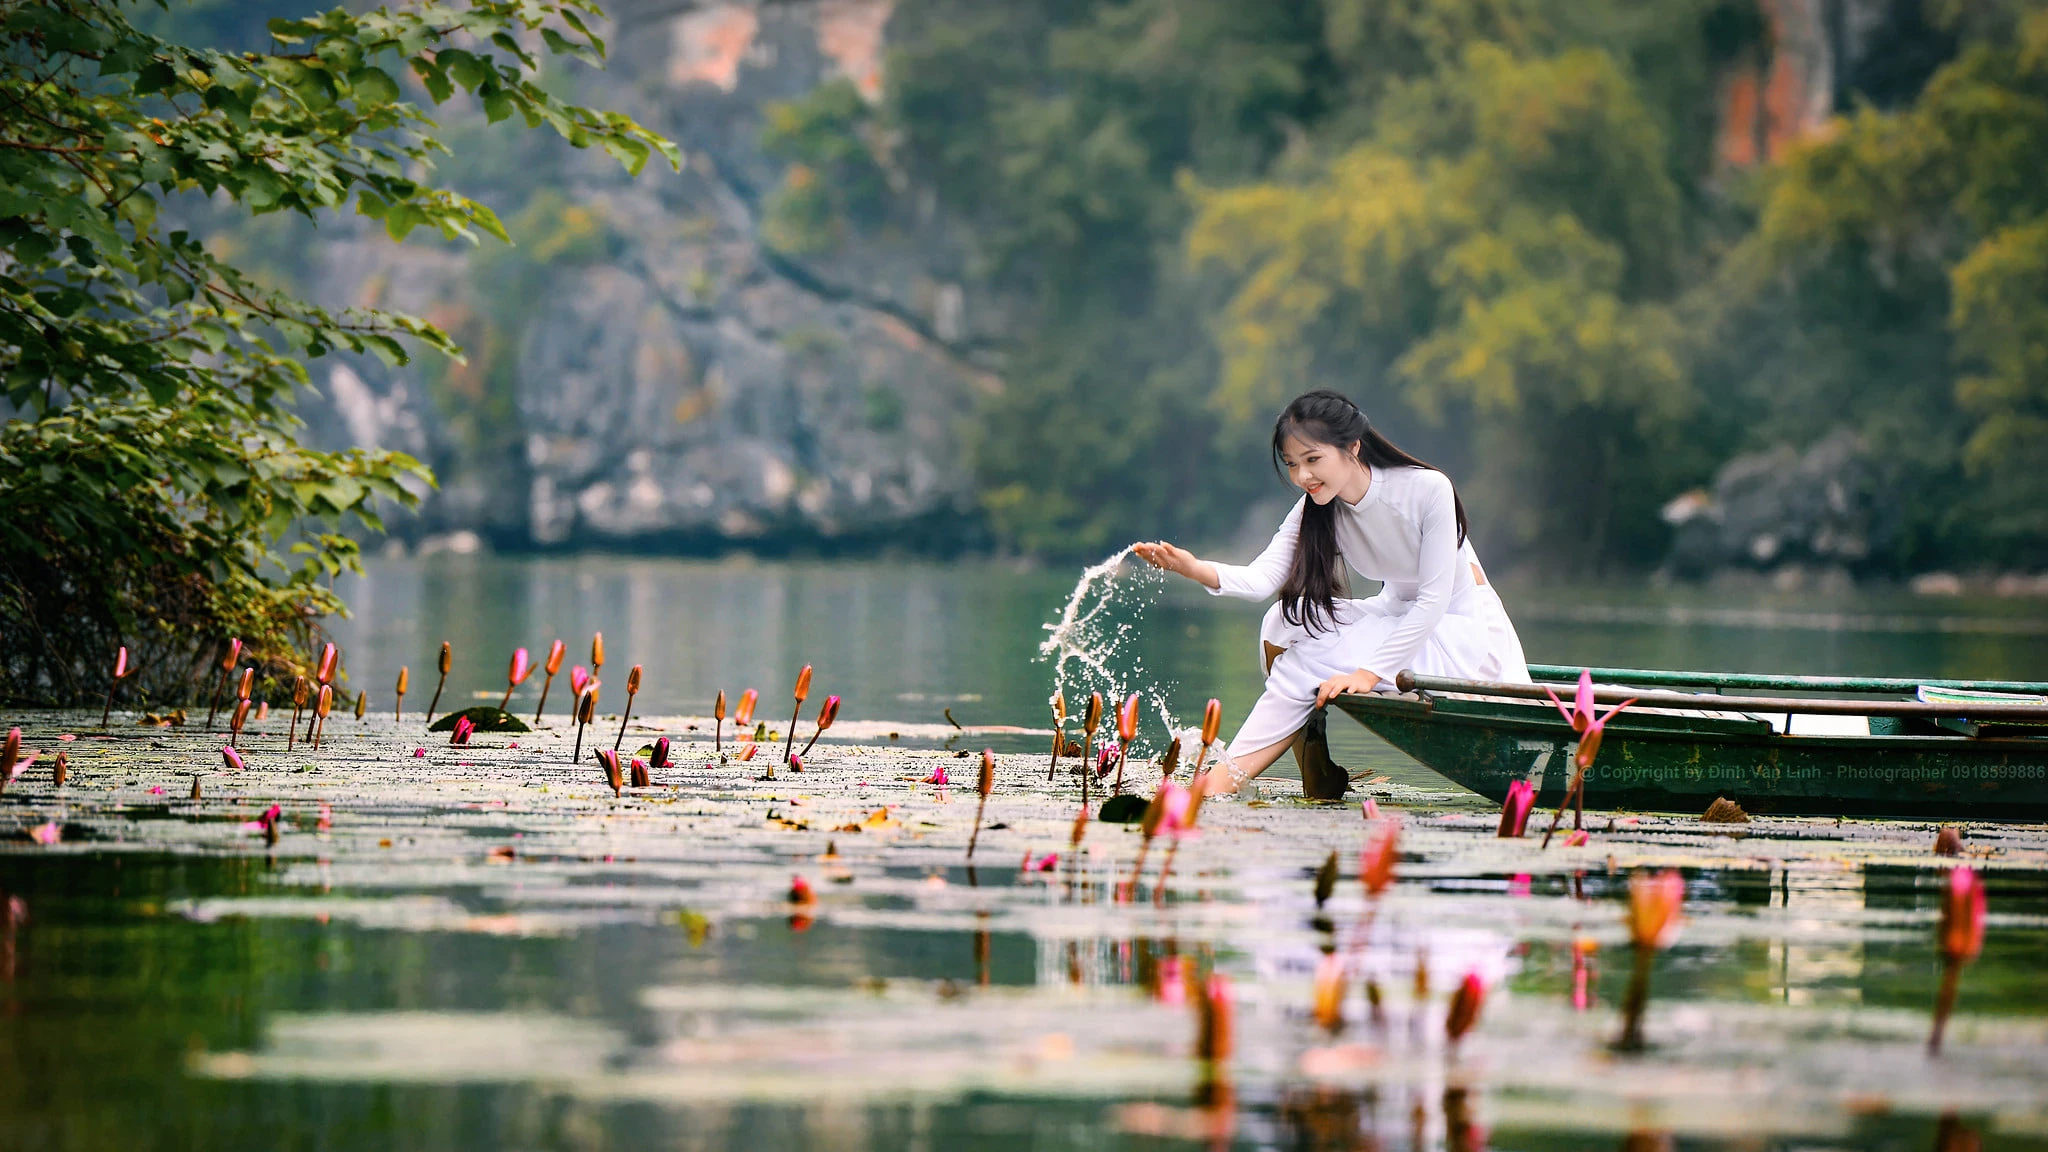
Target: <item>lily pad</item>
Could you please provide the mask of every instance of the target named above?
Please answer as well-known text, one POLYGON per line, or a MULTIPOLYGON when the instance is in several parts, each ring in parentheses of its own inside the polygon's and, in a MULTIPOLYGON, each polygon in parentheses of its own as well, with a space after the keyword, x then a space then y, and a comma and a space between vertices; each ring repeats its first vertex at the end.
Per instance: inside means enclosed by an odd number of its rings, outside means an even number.
POLYGON ((1109 823, 1132 823, 1140 821, 1148 805, 1147 799, 1133 794, 1127 793, 1113 796, 1104 802, 1098 814, 1098 820, 1109 823))
POLYGON ((430 724, 429 730, 438 732, 453 731, 459 718, 468 717, 478 732, 531 732, 529 725, 515 716, 495 706, 477 706, 446 715, 430 724))

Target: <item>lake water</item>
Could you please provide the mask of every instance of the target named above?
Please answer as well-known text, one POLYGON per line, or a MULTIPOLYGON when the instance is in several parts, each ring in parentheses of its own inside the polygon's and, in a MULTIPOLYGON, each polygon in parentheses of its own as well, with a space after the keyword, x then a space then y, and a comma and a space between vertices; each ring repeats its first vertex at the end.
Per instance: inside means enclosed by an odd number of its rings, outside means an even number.
MULTIPOLYGON (((1046 782, 1039 737, 974 737, 1008 751, 974 870, 963 866, 973 795, 927 786, 935 767, 971 778, 943 737, 824 744, 804 776, 761 779, 759 763, 720 764, 678 730, 681 765, 619 798, 570 753, 566 685, 556 684, 550 728, 455 748, 418 730, 441 640, 455 645, 444 707, 498 699, 510 648, 567 640, 575 663, 604 631, 608 710, 632 663, 646 668, 636 714, 704 714, 717 691, 760 687, 769 724, 802 663, 853 719, 898 725, 1041 726, 1052 673, 1037 648, 1073 586, 1073 572, 1000 565, 702 563, 649 559, 437 557, 381 562, 343 588, 357 614, 336 629, 352 678, 374 698, 368 724, 338 716, 324 752, 288 751, 279 716, 244 739, 252 770, 222 774, 217 737, 190 728, 94 730, 97 714, 19 716, 33 746, 72 750, 71 784, 56 790, 42 762, 0 794, 0 1148, 739 1150, 1484 1149, 1762 1152, 2048 1150, 2048 829, 1978 825, 1968 847, 1987 877, 1992 917, 1982 957, 1966 971, 1949 1052, 1924 1054, 1941 873, 1928 824, 1775 820, 1727 830, 1686 818, 1596 816, 1594 845, 1574 850, 1494 838, 1492 813, 1344 720, 1331 724, 1338 760, 1393 776, 1404 846, 1398 884, 1369 904, 1355 877, 1366 826, 1351 806, 1218 804, 1154 903, 1114 898, 1137 853, 1135 832, 1095 822, 1071 852, 1072 789, 1046 782), (1634 867, 1682 868, 1688 916, 1677 945, 1656 961, 1650 1054, 1624 1060, 1607 1049, 1630 960, 1620 918, 1634 867), (1227 975, 1239 995, 1234 1111, 1200 1107, 1192 1012, 1169 991, 1172 966, 1227 975), (1441 1039, 1448 989, 1468 970, 1493 984, 1479 1028, 1454 1052, 1441 1039), (1312 976, 1327 952, 1348 964, 1340 1032, 1310 1018, 1312 976), (1311 876, 1335 852, 1344 878, 1327 910, 1311 900, 1311 876), (404 723, 389 721, 389 684, 400 663, 413 669, 404 723), (273 848, 244 823, 275 802, 287 831, 273 848), (1054 849, 1067 858, 1057 872, 1023 874, 1018 857, 1054 849), (791 873, 808 874, 819 902, 792 910, 791 873), (185 800, 192 772, 207 772, 204 799, 185 800)), ((2048 678, 2048 603, 1511 585, 1502 589, 1532 658, 1546 662, 1955 677, 2048 678)), ((1187 719, 1215 695, 1234 724, 1260 687, 1253 655, 1260 609, 1135 574, 1105 623, 1116 658, 1187 719)))
MULTIPOLYGON (((627 666, 646 668, 639 710, 706 715, 717 692, 759 688, 765 702, 781 699, 797 668, 814 665, 818 692, 842 694, 845 718, 944 724, 947 709, 960 724, 1046 726, 1053 671, 1038 649, 1074 587, 1077 569, 1001 564, 711 562, 590 556, 536 559, 441 556, 369 562, 367 574, 341 584, 354 616, 334 626, 353 680, 386 707, 398 665, 412 668, 411 709, 425 706, 441 641, 455 645, 448 698, 462 705, 500 699, 511 650, 524 644, 539 661, 556 637, 569 645, 564 667, 588 662, 591 634, 602 631, 607 640, 606 705, 615 708, 627 666)), ((1522 587, 1508 581, 1500 589, 1531 661, 1553 664, 1972 679, 2048 679, 2048 599, 1916 597, 1904 592, 1836 594, 1642 586, 1522 587)), ((1141 670, 1126 687, 1160 686, 1180 723, 1197 722, 1208 697, 1223 701, 1226 739, 1261 690, 1256 637, 1264 606, 1205 594, 1189 582, 1151 572, 1130 561, 1117 581, 1126 588, 1107 616, 1129 629, 1112 664, 1141 670)), ((1340 762, 1416 780, 1426 772, 1353 724, 1332 723, 1333 753, 1340 762)), ((513 696, 530 711, 541 690, 538 674, 513 696)), ((566 716, 569 693, 558 682, 548 708, 566 716)))

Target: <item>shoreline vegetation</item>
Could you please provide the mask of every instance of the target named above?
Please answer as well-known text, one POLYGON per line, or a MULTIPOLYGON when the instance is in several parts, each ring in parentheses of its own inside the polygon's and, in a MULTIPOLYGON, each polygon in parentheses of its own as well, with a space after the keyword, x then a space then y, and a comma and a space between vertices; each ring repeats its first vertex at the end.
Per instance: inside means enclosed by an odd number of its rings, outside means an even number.
MULTIPOLYGON (((9 420, 0 435, 0 504, 39 513, 0 519, 0 699, 96 697, 106 651, 128 647, 151 694, 206 681, 212 645, 238 635, 271 677, 297 676, 340 604, 331 588, 393 516, 510 539, 667 548, 1021 554, 1064 563, 1136 538, 1210 536, 1270 488, 1260 443, 1265 416, 1297 390, 1327 384, 1349 390, 1396 440, 1451 470, 1496 564, 1561 576, 1766 569, 1786 588, 1879 578, 1933 594, 2034 595, 2048 551, 2041 408, 2048 195, 2024 173, 2048 142, 2021 109, 2048 93, 2048 12, 2027 4, 1902 4, 1853 46, 1755 0, 1531 0, 1507 10, 1448 1, 1246 5, 1233 0, 900 0, 877 29, 871 75, 793 79, 744 45, 729 82, 647 86, 683 48, 581 0, 464 0, 462 37, 405 7, 276 19, 238 0, 183 14, 54 0, 1 5, 0 96, 49 111, 1 142, 0 355, 9 420), (572 298, 651 317, 626 346, 591 346, 542 303, 572 298), (407 238, 438 273, 406 312, 386 308, 407 238), (745 185, 745 236, 663 201, 715 202, 745 185), (745 314, 747 287, 800 288, 802 316, 745 314), (294 397, 339 401, 346 372, 355 414, 309 433, 294 397), (388 407, 420 435, 399 452, 354 427, 388 407), (627 257, 652 243, 693 273, 664 288, 627 257), (329 284, 330 242, 351 247, 368 279, 329 284), (883 268, 905 280, 870 300, 842 286, 883 268), (738 127, 689 168, 670 137, 709 140, 738 127), (630 379, 634 406, 583 420, 630 379), (760 330, 746 355, 706 334, 760 330), (557 371, 601 350, 579 388, 557 371), (744 277, 707 255, 730 238, 744 277), (859 326, 813 303, 859 307, 859 326)), ((789 35, 824 15, 793 5, 789 35)))

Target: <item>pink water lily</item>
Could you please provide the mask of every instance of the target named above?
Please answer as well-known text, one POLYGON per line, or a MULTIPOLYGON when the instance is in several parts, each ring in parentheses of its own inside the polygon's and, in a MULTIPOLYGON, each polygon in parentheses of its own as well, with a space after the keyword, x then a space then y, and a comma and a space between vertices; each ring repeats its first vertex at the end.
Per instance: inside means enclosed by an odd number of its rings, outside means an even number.
POLYGON ((243 770, 246 766, 243 756, 237 749, 231 746, 224 746, 221 750, 226 769, 238 771, 243 770))
POLYGON ((1547 685, 1543 690, 1581 739, 1574 755, 1575 766, 1582 770, 1590 766, 1599 749, 1605 724, 1617 714, 1635 702, 1634 698, 1618 703, 1604 714, 1596 716, 1593 683, 1589 669, 1582 669, 1572 708, 1568 710, 1547 685))
POLYGON ((36 843, 47 846, 57 844, 61 839, 62 831, 61 826, 53 820, 33 827, 29 831, 30 838, 36 843))
POLYGON ((331 683, 334 677, 338 660, 338 650, 333 643, 327 643, 324 647, 317 667, 315 680, 319 683, 324 684, 331 683))
POLYGON ((422 747, 416 747, 413 758, 425 758, 427 754, 425 749, 422 747))
POLYGON ((1497 834, 1498 838, 1519 838, 1523 836, 1528 818, 1535 802, 1534 788, 1527 779, 1517 779, 1510 784, 1503 806, 1497 834))
POLYGON ((1580 829, 1569 833, 1563 843, 1565 847, 1585 847, 1589 842, 1589 834, 1586 830, 1580 829))
POLYGON ((664 736, 657 739, 654 745, 651 760, 652 767, 663 768, 669 766, 670 739, 664 736))
POLYGON ((590 672, 584 667, 580 665, 572 667, 570 675, 570 685, 573 696, 579 698, 583 695, 584 689, 590 679, 590 672))
POLYGON ((1161 803, 1161 810, 1157 833, 1176 838, 1192 834, 1193 830, 1190 814, 1191 793, 1189 789, 1168 779, 1162 783, 1158 793, 1161 803))
POLYGON ((1020 866, 1020 872, 1049 872, 1056 869, 1059 861, 1058 853, 1049 853, 1042 857, 1034 858, 1028 849, 1020 866))
POLYGON ((459 717, 451 734, 450 745, 467 745, 475 729, 474 723, 466 716, 459 717))
POLYGON ((124 646, 118 648, 116 661, 113 671, 113 679, 118 680, 125 678, 131 672, 128 649, 124 646))
POLYGON ((147 790, 149 794, 156 795, 160 795, 164 794, 165 790, 161 785, 154 785, 147 790))
POLYGON ((943 764, 937 766, 933 774, 925 779, 921 782, 938 786, 946 786, 950 784, 950 780, 943 764))
POLYGON ((521 684, 531 675, 535 667, 526 648, 521 647, 516 649, 512 657, 508 671, 508 678, 513 686, 521 684))

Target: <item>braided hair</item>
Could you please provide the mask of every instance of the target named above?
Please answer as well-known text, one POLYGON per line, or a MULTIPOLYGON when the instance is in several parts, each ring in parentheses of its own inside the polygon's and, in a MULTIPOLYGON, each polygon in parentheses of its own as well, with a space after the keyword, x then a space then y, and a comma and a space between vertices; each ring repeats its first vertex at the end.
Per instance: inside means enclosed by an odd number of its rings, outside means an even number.
MULTIPOLYGON (((1281 445, 1291 438, 1349 453, 1356 446, 1355 459, 1369 467, 1417 467, 1440 471, 1396 446, 1372 426, 1358 406, 1338 392, 1318 389, 1296 397, 1276 420, 1272 440, 1272 464, 1285 476, 1281 445)), ((1291 568, 1279 592, 1283 617, 1290 625, 1305 626, 1312 633, 1335 626, 1335 599, 1346 593, 1346 580, 1335 532, 1335 497, 1326 505, 1304 499, 1297 546, 1291 568)), ((1459 544, 1463 546, 1469 529, 1465 509, 1453 489, 1453 497, 1459 544)))

